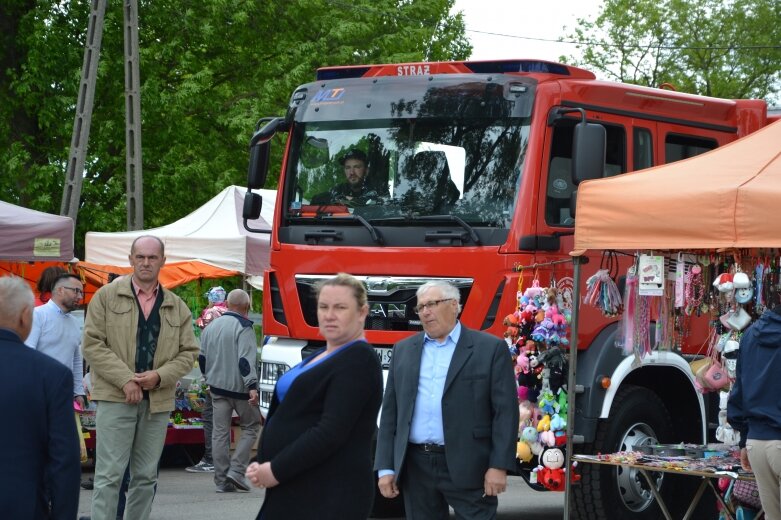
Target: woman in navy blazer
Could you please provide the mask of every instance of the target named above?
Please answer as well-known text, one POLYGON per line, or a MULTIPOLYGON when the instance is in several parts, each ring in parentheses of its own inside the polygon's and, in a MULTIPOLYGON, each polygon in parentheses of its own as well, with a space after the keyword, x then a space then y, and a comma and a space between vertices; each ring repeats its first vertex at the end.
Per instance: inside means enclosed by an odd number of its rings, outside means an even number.
POLYGON ((266 488, 265 499, 257 518, 262 520, 299 519, 365 520, 369 516, 374 495, 374 481, 371 458, 371 446, 382 396, 382 369, 373 348, 365 341, 363 328, 368 311, 366 291, 362 283, 353 277, 342 273, 318 286, 318 321, 320 333, 326 340, 326 347, 314 353, 283 375, 277 383, 259 446, 257 460, 248 467, 246 474, 252 485, 266 488))

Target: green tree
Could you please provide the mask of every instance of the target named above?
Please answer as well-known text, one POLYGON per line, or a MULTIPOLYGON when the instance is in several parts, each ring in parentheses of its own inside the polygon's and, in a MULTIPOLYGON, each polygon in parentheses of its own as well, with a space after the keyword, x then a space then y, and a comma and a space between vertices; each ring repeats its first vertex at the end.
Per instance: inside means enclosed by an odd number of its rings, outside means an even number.
POLYGON ((564 38, 585 42, 577 47, 582 53, 582 59, 571 57, 562 59, 595 71, 600 76, 619 81, 655 87, 668 82, 681 91, 723 98, 763 98, 771 102, 776 101, 781 83, 781 3, 774 0, 606 0, 594 21, 579 19, 578 26, 564 38))
MULTIPOLYGON (((454 59, 464 59, 471 53, 461 15, 449 15, 454 0, 295 0, 283 2, 259 2, 255 0, 139 0, 139 23, 145 228, 160 226, 186 215, 227 185, 245 182, 248 155, 247 144, 259 117, 284 114, 295 86, 313 80, 316 68, 328 65, 454 59)), ((90 0, 6 0, 0 4, 0 39, 6 52, 0 58, 0 199, 50 213, 59 213, 66 162, 68 157, 90 0)), ((108 2, 92 122, 76 235, 78 252, 82 252, 85 231, 115 231, 125 229, 125 173, 123 27, 122 3, 108 2)), ((276 186, 278 168, 273 168, 267 187, 276 186)))

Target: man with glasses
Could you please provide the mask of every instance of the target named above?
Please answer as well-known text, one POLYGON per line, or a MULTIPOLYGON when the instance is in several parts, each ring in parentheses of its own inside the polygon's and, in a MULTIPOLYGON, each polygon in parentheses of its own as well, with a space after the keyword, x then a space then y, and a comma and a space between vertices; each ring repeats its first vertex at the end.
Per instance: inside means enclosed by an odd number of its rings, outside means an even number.
POLYGON ((495 519, 498 501, 497 495, 505 491, 507 471, 516 467, 515 451, 519 418, 517 396, 511 358, 505 343, 496 337, 466 328, 457 319, 461 309, 459 289, 444 281, 431 281, 417 289, 417 311, 424 331, 397 343, 394 347, 384 396, 375 460, 380 492, 387 498, 395 498, 402 488, 408 520, 449 518, 448 506, 453 507, 457 518, 495 519))
POLYGON ((77 275, 68 273, 57 278, 52 289, 51 296, 47 303, 34 309, 32 330, 26 341, 26 345, 43 353, 57 360, 71 370, 73 374, 73 391, 74 399, 83 409, 86 405, 85 392, 82 384, 83 374, 83 360, 80 347, 81 343, 81 327, 78 319, 71 314, 73 310, 79 308, 83 295, 83 284, 77 275))

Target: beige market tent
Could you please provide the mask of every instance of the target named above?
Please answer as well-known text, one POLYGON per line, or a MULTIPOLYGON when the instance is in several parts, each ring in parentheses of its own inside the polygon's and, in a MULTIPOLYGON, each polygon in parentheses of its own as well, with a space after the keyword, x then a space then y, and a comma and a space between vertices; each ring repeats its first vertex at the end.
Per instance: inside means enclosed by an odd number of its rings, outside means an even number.
POLYGON ((589 249, 695 249, 780 247, 781 237, 774 225, 781 211, 781 120, 730 144, 691 159, 620 176, 583 182, 578 188, 574 244, 574 250, 579 253, 589 249))
MULTIPOLYGON (((128 254, 133 240, 142 235, 153 235, 162 239, 165 244, 167 263, 161 275, 164 285, 171 287, 197 278, 216 278, 238 274, 246 275, 249 283, 258 288, 262 288, 262 273, 269 263, 269 234, 258 234, 247 231, 243 225, 242 212, 246 188, 238 186, 228 186, 214 197, 188 215, 163 227, 134 231, 110 233, 90 232, 86 234, 86 261, 80 263, 80 267, 105 279, 109 272, 120 274, 130 273, 128 254)), ((276 190, 253 190, 262 196, 263 202, 260 218, 248 222, 252 228, 270 230, 274 214, 276 190)))

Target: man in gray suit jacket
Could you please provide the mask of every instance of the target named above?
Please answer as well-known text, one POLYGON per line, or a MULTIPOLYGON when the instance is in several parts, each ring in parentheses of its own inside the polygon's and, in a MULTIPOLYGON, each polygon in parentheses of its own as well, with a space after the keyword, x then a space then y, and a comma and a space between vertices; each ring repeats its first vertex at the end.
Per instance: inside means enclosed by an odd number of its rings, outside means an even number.
POLYGON ((448 506, 453 507, 459 519, 495 519, 499 493, 506 490, 506 472, 516 466, 515 449, 519 420, 516 388, 511 359, 505 343, 496 337, 463 327, 457 318, 461 308, 459 291, 444 281, 427 282, 417 290, 417 311, 425 331, 395 344, 386 386, 377 442, 375 465, 379 477, 378 486, 384 497, 393 498, 403 489, 406 512, 409 520, 449 518, 448 506))

